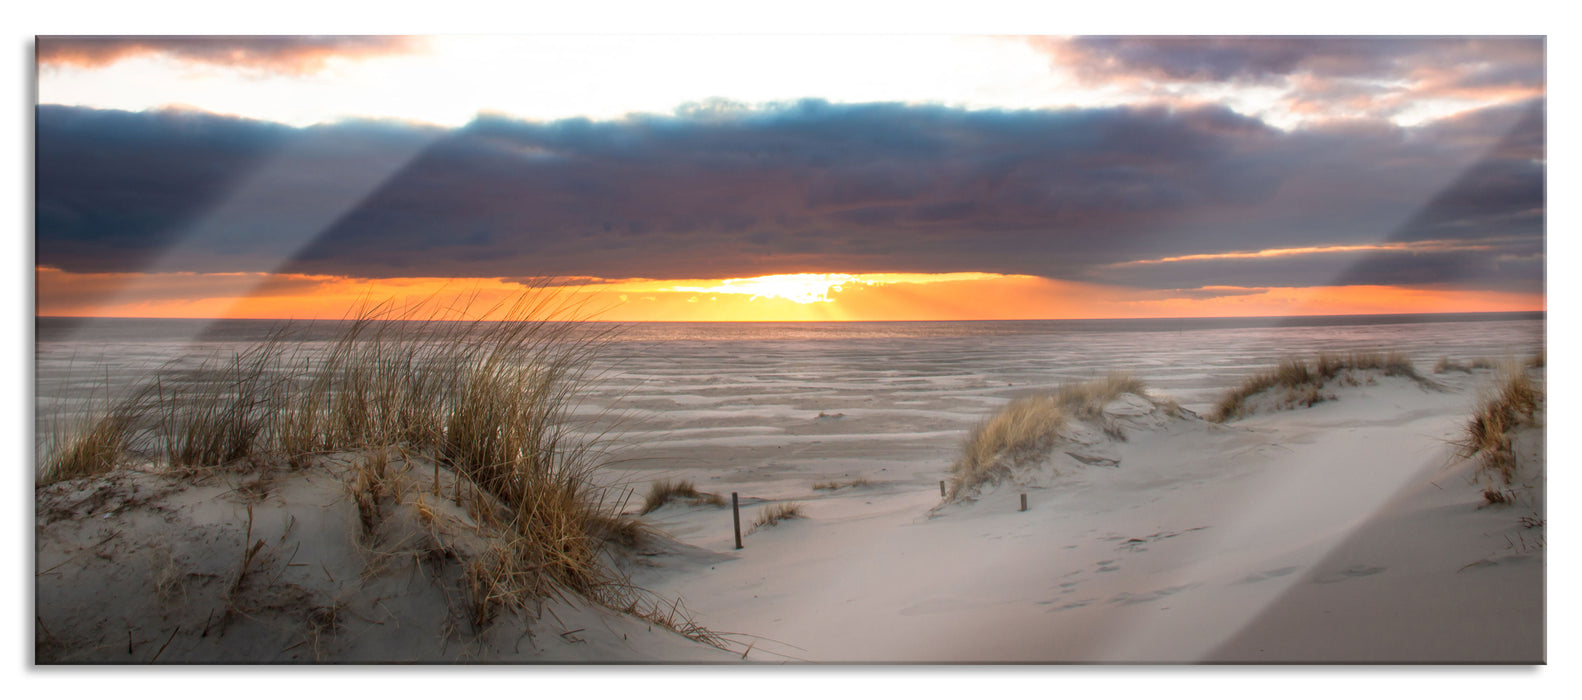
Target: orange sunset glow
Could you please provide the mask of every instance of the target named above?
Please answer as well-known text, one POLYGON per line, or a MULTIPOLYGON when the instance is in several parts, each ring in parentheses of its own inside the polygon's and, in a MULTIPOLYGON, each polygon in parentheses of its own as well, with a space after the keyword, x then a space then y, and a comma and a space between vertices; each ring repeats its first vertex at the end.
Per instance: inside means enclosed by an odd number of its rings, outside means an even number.
MULTIPOLYGON (((554 288, 592 320, 627 322, 752 322, 905 321, 1275 316, 1522 311, 1544 310, 1543 295, 1369 285, 1265 288, 1208 287, 1185 294, 1177 290, 1149 290, 1053 280, 1033 276, 978 273, 929 274, 809 274, 721 280, 647 280, 601 281, 554 288)), ((323 276, 251 274, 198 275, 188 274, 74 274, 40 267, 38 315, 167 318, 338 319, 369 300, 389 300, 398 307, 432 301, 453 308, 463 299, 470 301, 468 317, 488 318, 488 310, 531 289, 525 284, 492 279, 397 278, 373 280, 323 276)))

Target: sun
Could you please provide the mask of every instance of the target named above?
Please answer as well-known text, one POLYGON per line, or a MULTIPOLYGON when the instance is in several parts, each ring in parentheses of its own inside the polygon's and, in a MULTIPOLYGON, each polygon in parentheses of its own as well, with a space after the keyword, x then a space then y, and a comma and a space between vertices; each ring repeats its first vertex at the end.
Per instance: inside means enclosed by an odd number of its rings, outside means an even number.
POLYGON ((682 286, 672 287, 667 291, 719 294, 749 295, 754 299, 763 298, 770 299, 779 298, 801 304, 828 303, 834 302, 829 293, 842 291, 842 285, 854 283, 873 284, 855 275, 835 273, 800 273, 761 276, 750 278, 725 279, 712 286, 682 286))

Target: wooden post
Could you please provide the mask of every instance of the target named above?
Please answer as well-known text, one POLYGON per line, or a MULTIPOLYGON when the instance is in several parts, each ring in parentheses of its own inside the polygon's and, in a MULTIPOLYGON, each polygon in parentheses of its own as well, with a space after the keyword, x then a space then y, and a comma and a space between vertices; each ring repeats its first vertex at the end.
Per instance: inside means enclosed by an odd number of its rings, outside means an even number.
POLYGON ((735 538, 735 549, 743 549, 741 535, 739 509, 739 501, 737 492, 732 492, 733 525, 735 538))
POLYGON ((1028 510, 1027 501, 1027 495, 1023 492, 1020 496, 1020 511, 1024 512, 1028 510))
POLYGON ((945 483, 943 480, 939 482, 940 489, 940 493, 941 497, 946 497, 946 492, 945 483))

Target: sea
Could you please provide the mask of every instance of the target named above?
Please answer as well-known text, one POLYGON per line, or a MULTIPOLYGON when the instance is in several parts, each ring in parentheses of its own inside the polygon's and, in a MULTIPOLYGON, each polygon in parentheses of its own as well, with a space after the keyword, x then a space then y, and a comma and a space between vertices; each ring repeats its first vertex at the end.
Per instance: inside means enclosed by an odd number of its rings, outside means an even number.
MULTIPOLYGON (((621 448, 625 464, 672 470, 723 468, 744 459, 761 459, 763 450, 798 445, 811 456, 839 459, 843 445, 894 444, 898 455, 937 460, 973 425, 1013 398, 1118 371, 1128 373, 1191 410, 1206 411, 1227 387, 1284 359, 1326 352, 1395 351, 1407 354, 1426 375, 1441 356, 1460 361, 1530 357, 1545 346, 1545 315, 1541 312, 1516 313, 1185 319, 794 323, 674 323, 588 324, 608 337, 574 415, 588 423, 588 435, 603 435, 621 448)), ((36 318, 35 409, 37 435, 42 438, 61 417, 164 366, 199 363, 205 357, 229 357, 281 328, 281 322, 252 320, 46 318, 36 318)), ((338 336, 339 323, 293 323, 288 329, 309 358, 338 336)))

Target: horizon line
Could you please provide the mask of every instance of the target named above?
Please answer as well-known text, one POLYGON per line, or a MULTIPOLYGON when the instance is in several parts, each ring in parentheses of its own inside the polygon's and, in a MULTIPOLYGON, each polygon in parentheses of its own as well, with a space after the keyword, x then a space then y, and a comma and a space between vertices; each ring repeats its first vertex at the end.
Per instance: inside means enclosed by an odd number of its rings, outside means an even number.
MULTIPOLYGON (((613 321, 593 319, 571 320, 570 323, 638 324, 739 324, 795 324, 800 325, 827 324, 896 323, 961 323, 1079 321, 1163 321, 1305 319, 1395 317, 1488 316, 1527 314, 1547 315, 1547 309, 1522 310, 1427 312, 1393 312, 1350 314, 1330 314, 1191 316, 1048 318, 1001 319, 989 318, 929 319, 799 320, 748 321, 696 320, 613 321)), ((169 317, 42 315, 35 314, 35 321, 44 319, 158 321, 267 321, 291 323, 296 322, 340 322, 353 319, 349 317, 338 319, 304 318, 205 317, 169 317)), ((503 322, 499 320, 474 319, 444 319, 439 322, 503 322)), ((415 319, 390 318, 373 320, 396 321, 410 321, 415 319)))

